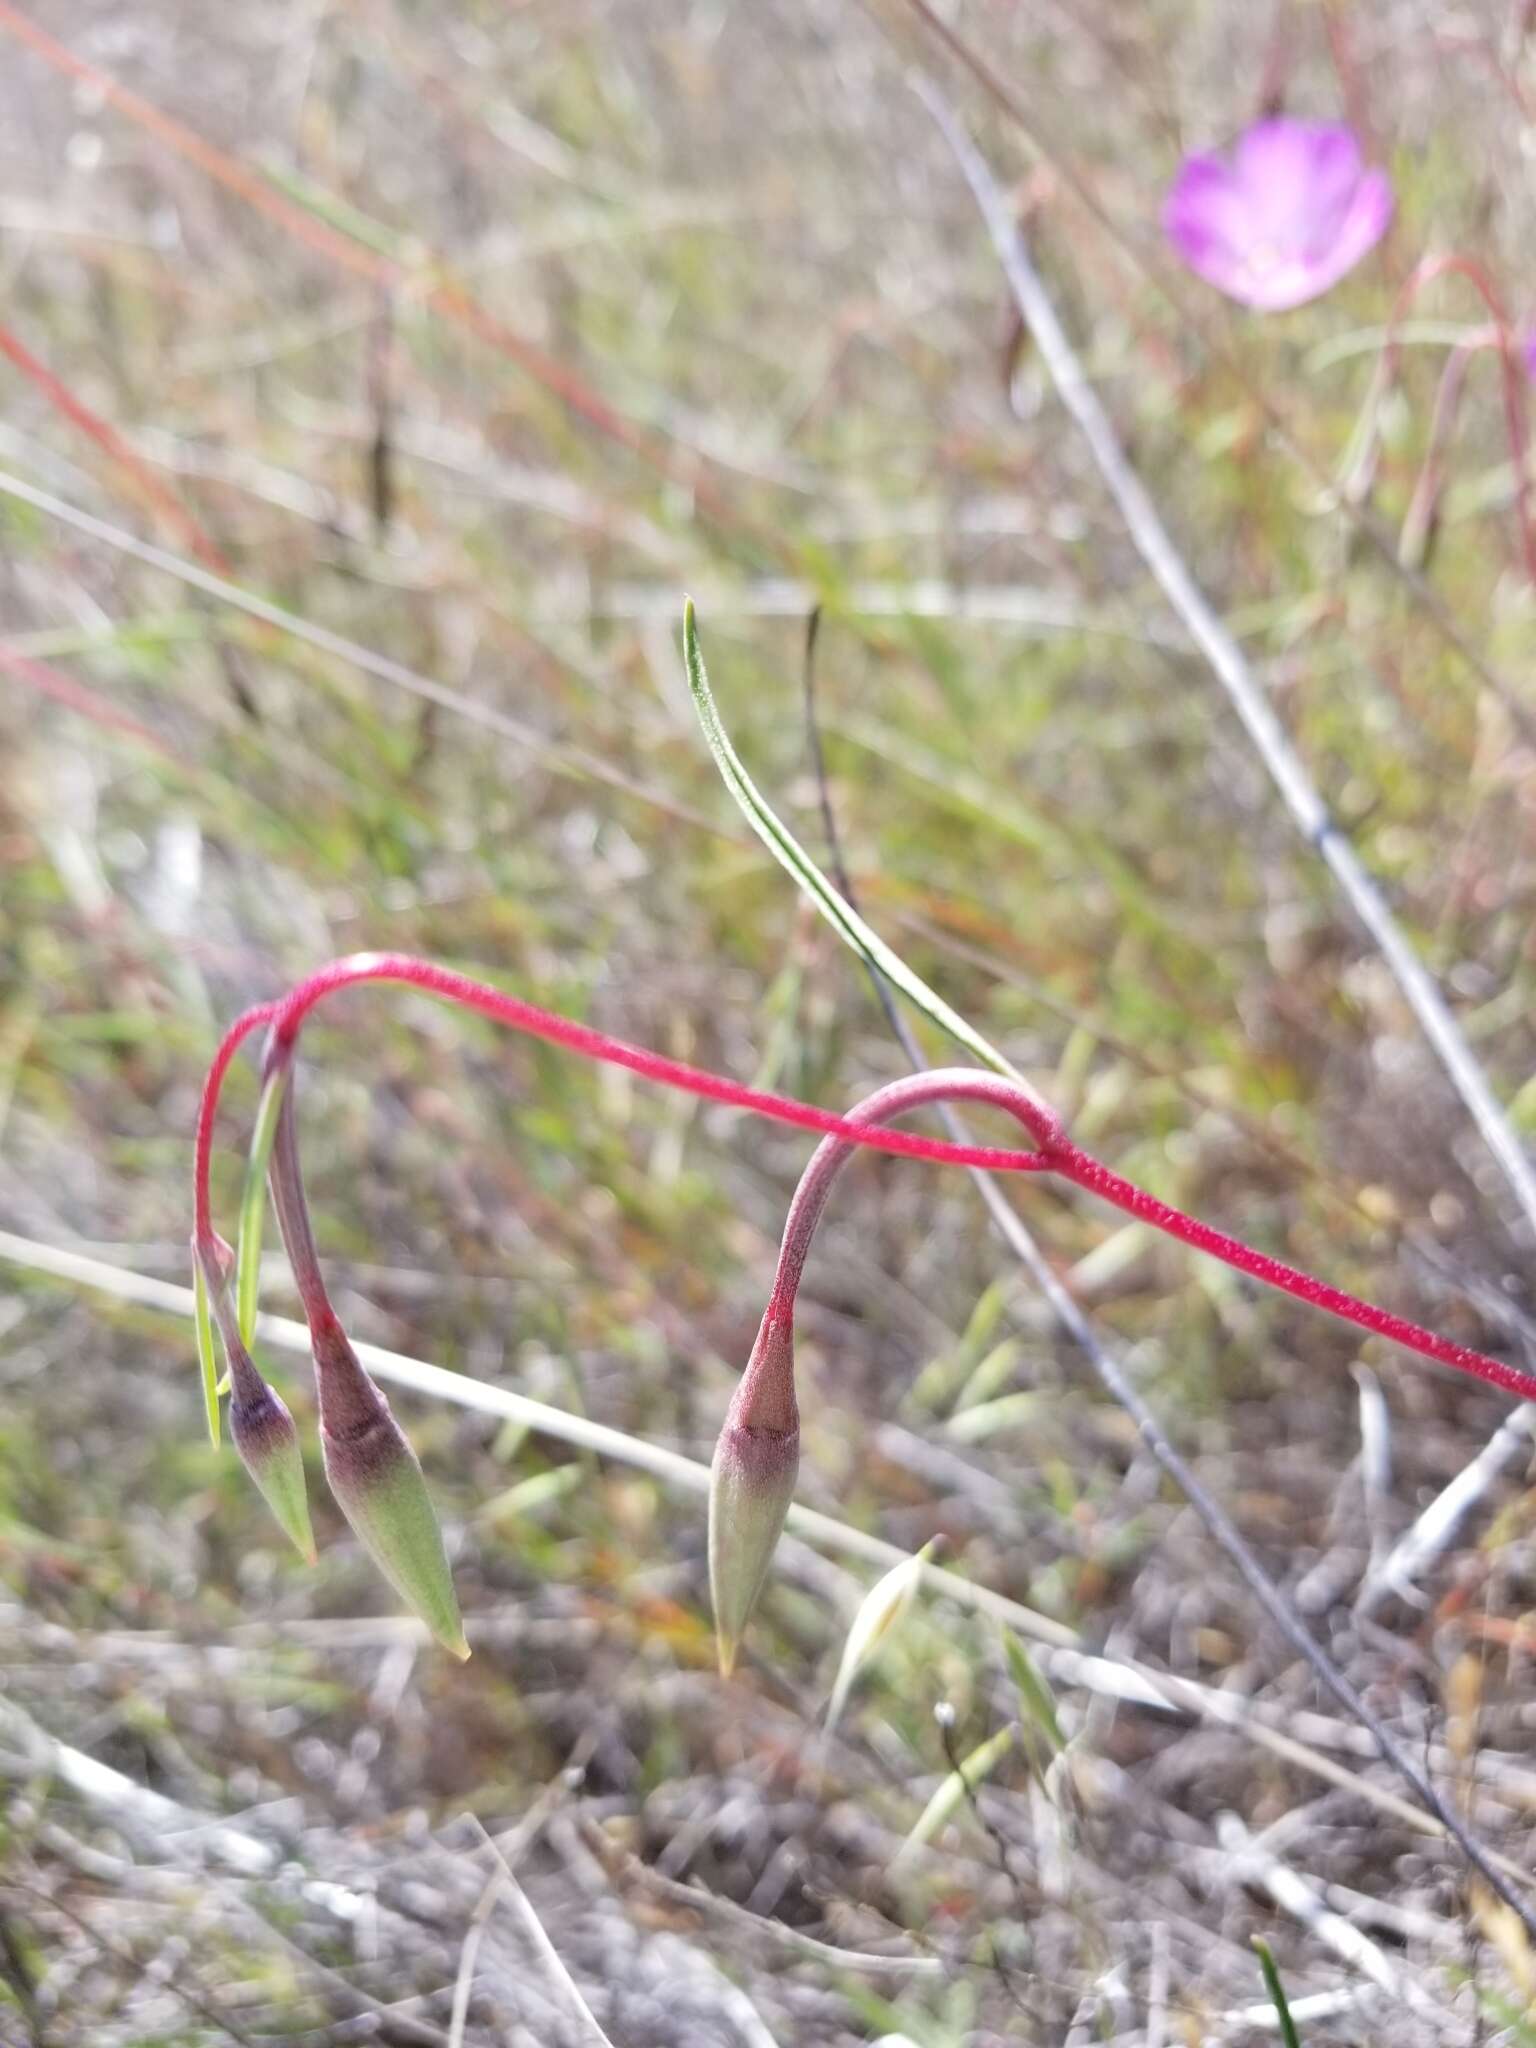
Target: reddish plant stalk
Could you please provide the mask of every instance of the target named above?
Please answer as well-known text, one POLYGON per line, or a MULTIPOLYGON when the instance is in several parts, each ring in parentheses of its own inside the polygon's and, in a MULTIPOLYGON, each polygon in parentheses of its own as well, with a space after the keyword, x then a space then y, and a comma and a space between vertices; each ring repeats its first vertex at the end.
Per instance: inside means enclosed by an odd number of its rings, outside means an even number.
POLYGON ((985 1166, 997 1171, 1045 1171, 1048 1163, 1040 1153, 960 1145, 900 1132, 862 1132, 844 1118, 793 1099, 749 1087, 610 1036, 427 961, 403 954, 362 954, 332 962, 299 984, 288 996, 253 1007, 234 1020, 216 1052, 205 1082, 198 1122, 194 1171, 195 1227, 199 1238, 213 1236, 209 1181, 214 1122, 222 1084, 235 1052, 251 1031, 272 1025, 274 1055, 290 1054, 307 1013, 332 992, 363 982, 386 981, 415 987, 594 1060, 617 1065, 673 1088, 824 1134, 840 1134, 887 1151, 948 1164, 985 1166))
POLYGON ((0 323, 0 352, 40 389, 51 404, 98 447, 107 458, 129 478, 141 497, 167 518, 201 561, 219 575, 232 576, 232 566, 198 521, 112 425, 94 412, 8 328, 0 323))
POLYGON ((0 30, 21 41, 55 70, 85 86, 159 142, 339 269, 387 287, 402 282, 441 319, 469 332, 521 369, 574 414, 664 475, 688 485, 704 510, 724 525, 738 524, 701 462, 621 412, 566 363, 496 317, 450 277, 436 259, 422 263, 420 276, 405 278, 398 263, 319 220, 281 194, 261 173, 247 166, 58 41, 10 0, 0 0, 0 30))
POLYGON ((1527 576, 1536 587, 1536 523, 1532 513, 1528 456, 1525 394, 1527 381, 1517 341, 1497 290, 1481 265, 1474 258, 1455 251, 1429 255, 1419 262, 1401 287, 1388 322, 1388 335, 1379 364, 1379 392, 1384 392, 1396 377, 1401 350, 1398 329, 1413 301, 1428 284, 1452 272, 1466 280, 1487 309, 1494 329, 1501 363, 1501 381, 1506 433, 1514 475, 1516 513, 1527 576))
MULTIPOLYGON (((1536 1377, 1437 1335, 1317 1279, 1179 1211, 1131 1183, 1074 1144, 1051 1109, 1022 1084, 977 1069, 933 1069, 883 1087, 852 1113, 852 1123, 878 1122, 940 1099, 984 1101, 1014 1116, 1035 1139, 1049 1170, 1202 1252, 1332 1315, 1524 1398, 1536 1398, 1536 1377)), ((808 1166, 791 1205, 765 1321, 786 1326, 792 1322, 795 1298, 811 1239, 836 1176, 854 1145, 841 1135, 822 1144, 808 1166)))
MULTIPOLYGON (((295 1119, 293 1062, 290 1058, 269 1167, 269 1182, 289 1265, 312 1335, 327 1336, 340 1328, 324 1282, 300 1170, 295 1119)), ((280 1056, 266 1061, 267 1076, 279 1065, 280 1056)), ((280 1052, 274 1040, 273 1054, 280 1052)))
POLYGON ((1467 372, 1474 354, 1489 346, 1497 346, 1497 332, 1490 327, 1451 348, 1437 391, 1424 459, 1401 527, 1399 553, 1413 568, 1422 568, 1438 517, 1438 505, 1445 468, 1445 455, 1454 431, 1467 372))
MULTIPOLYGON (((1020 1083, 972 1069, 941 1070, 894 1084, 904 1108, 934 1099, 934 1092, 990 1102, 1019 1118, 1039 1148, 1029 1152, 956 1144, 878 1127, 861 1117, 845 1118, 781 1095, 751 1088, 607 1035, 432 963, 402 954, 366 954, 335 961, 304 980, 288 996, 249 1009, 230 1026, 211 1063, 199 1110, 194 1163, 195 1244, 214 1247, 209 1181, 213 1133, 220 1089, 236 1050, 253 1029, 273 1026, 272 1057, 289 1057, 307 1013, 329 994, 360 982, 385 981, 416 987, 588 1058, 620 1066, 668 1086, 854 1144, 944 1164, 979 1166, 1001 1171, 1051 1172, 1233 1268, 1367 1331, 1523 1399, 1536 1399, 1536 1376, 1443 1337, 1323 1282, 1165 1204, 1074 1145, 1050 1108, 1020 1083)), ((783 1265, 781 1275, 791 1305, 800 1267, 783 1265)), ((784 1303, 777 1283, 769 1314, 784 1303)), ((844 1154, 823 1168, 829 1178, 844 1154)), ((874 1099, 889 1102, 890 1089, 874 1099)))
POLYGON ((179 767, 181 758, 153 731, 75 678, 0 641, 0 671, 11 674, 36 691, 102 727, 126 735, 179 767))

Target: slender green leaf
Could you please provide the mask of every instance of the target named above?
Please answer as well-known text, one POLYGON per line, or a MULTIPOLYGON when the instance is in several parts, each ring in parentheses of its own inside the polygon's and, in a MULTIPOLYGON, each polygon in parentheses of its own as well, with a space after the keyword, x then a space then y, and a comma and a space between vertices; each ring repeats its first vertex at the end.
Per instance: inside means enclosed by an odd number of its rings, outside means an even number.
POLYGON ((194 1318, 197 1347, 208 1428, 211 1442, 216 1449, 220 1443, 219 1378, 215 1350, 210 1306, 206 1282, 200 1261, 194 1257, 194 1318))
POLYGON ((909 999, 917 1009, 986 1066, 1005 1075, 1014 1073, 1006 1060, 977 1029, 960 1016, 865 923, 780 821, 749 776, 726 732, 710 689, 698 638, 694 607, 690 599, 684 607, 683 642, 688 679, 704 737, 729 792, 754 831, 848 945, 909 999))
POLYGON ((862 1601, 847 1636, 826 1717, 826 1727, 829 1731, 837 1724, 854 1684, 905 1614, 922 1583, 924 1567, 932 1557, 939 1538, 930 1539, 919 1552, 883 1575, 862 1601))
POLYGON ((893 1859, 893 1870, 906 1863, 917 1849, 927 1844, 953 1816, 970 1791, 990 1774, 1015 1745, 1018 1729, 1011 1723, 973 1750, 939 1785, 893 1859))
POLYGON ((1053 1751, 1058 1754, 1065 1748, 1065 1740, 1056 1714, 1054 1698, 1050 1688, 1017 1636, 1005 1627, 1002 1632, 1004 1652, 1019 1696, 1024 1719, 1036 1725, 1045 1735, 1053 1751))
POLYGON ((587 1469, 581 1461, 574 1460, 528 1477, 484 1502, 477 1511, 477 1519, 487 1523, 495 1523, 514 1516, 535 1515, 578 1489, 587 1478, 587 1469))
POLYGON ((242 1339, 249 1346, 253 1341, 258 1310, 260 1260, 266 1201, 266 1176, 286 1080, 286 1070, 280 1068, 269 1076, 261 1093, 241 1203, 237 1244, 236 1299, 238 1325, 242 1339))
MULTIPOLYGON (((1029 1427, 1035 1420, 1045 1400, 1042 1389, 1032 1388, 1020 1390, 972 1405, 955 1413, 943 1425, 945 1435, 956 1441, 967 1443, 982 1442, 1004 1430, 1029 1427)), ((999 1348, 999 1352, 1007 1361, 1015 1358, 1019 1347, 1007 1345, 999 1348)))
POLYGON ((1300 2048, 1299 2034, 1293 2021, 1277 1967, 1268 1945, 1260 1938, 1254 1936, 1253 1940, 1270 1998, 1276 2009, 1283 2048, 1300 2048))

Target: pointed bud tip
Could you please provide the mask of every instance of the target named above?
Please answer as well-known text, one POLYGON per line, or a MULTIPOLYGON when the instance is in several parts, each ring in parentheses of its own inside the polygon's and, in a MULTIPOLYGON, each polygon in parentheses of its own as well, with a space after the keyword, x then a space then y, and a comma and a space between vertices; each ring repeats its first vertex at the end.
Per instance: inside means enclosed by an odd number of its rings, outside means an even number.
POLYGON ((313 1567, 318 1560, 308 1509, 299 1435, 284 1401, 263 1378, 243 1348, 231 1355, 231 1375, 236 1391, 229 1412, 230 1435, 241 1460, 278 1523, 305 1561, 313 1567))
MULTIPOLYGON (((368 1381, 374 1405, 362 1427, 341 1435, 322 1423, 321 1439, 326 1474, 331 1490, 347 1521, 381 1572, 443 1647, 462 1661, 469 1653, 441 1532, 417 1456, 378 1390, 368 1381)), ((361 1405, 363 1391, 354 1385, 351 1396, 361 1405)))
POLYGON ((799 1431, 747 1427, 728 1421, 718 1442, 712 1467, 708 1542, 710 1585, 721 1671, 727 1678, 734 1669, 739 1646, 762 1590, 791 1499, 798 1465, 799 1431))

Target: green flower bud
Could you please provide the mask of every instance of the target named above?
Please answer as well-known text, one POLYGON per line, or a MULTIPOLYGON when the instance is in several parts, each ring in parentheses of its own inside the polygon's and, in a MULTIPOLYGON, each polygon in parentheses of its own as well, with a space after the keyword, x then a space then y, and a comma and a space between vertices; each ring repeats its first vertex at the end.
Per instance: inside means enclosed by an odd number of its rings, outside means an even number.
MULTIPOLYGON (((240 1334, 228 1291, 235 1258, 227 1244, 210 1233, 202 1243, 194 1239, 194 1256, 205 1299, 224 1351, 231 1397, 229 1416, 231 1435, 238 1454, 279 1524, 307 1562, 316 1563, 316 1552, 307 1504, 301 1450, 297 1431, 287 1406, 263 1377, 240 1334)), ((217 1414, 217 1388, 210 1384, 211 1414, 217 1414)))
POLYGON ((445 1648, 460 1659, 470 1656, 439 1525, 416 1454, 394 1417, 384 1396, 363 1368, 338 1324, 312 1327, 324 1466, 331 1490, 352 1529, 389 1582, 445 1648))
POLYGON ((247 1353, 231 1360, 232 1397, 229 1413, 230 1433, 238 1454, 279 1524, 308 1563, 315 1564, 317 1555, 309 1515, 299 1437, 291 1415, 281 1397, 262 1377, 247 1353))
POLYGON ((709 1572, 721 1675, 731 1675, 742 1637, 764 1584, 794 1489, 799 1453, 799 1422, 794 1390, 791 1326, 770 1312, 765 1317, 715 1450, 709 1501, 709 1572))

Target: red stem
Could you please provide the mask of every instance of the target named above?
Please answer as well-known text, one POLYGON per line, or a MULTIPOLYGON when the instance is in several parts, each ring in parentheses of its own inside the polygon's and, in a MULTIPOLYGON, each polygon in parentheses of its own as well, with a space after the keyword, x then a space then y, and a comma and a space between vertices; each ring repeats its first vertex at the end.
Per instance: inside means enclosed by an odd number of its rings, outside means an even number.
POLYGON ((1459 252, 1446 252, 1423 258, 1400 289, 1388 323, 1388 338, 1381 361, 1386 382, 1395 375, 1400 348, 1396 330, 1412 302, 1426 285, 1451 272, 1466 279, 1488 311, 1496 331, 1501 364, 1506 433, 1514 472, 1517 518, 1528 579, 1536 587, 1536 524, 1533 520, 1528 467, 1525 398, 1526 379, 1515 336, 1491 279, 1476 260, 1459 252))
POLYGON ((204 1085, 197 1126, 194 1172, 195 1228, 199 1242, 213 1237, 209 1180, 215 1115, 223 1081, 237 1048, 252 1031, 271 1024, 276 1045, 291 1049, 307 1013, 329 994, 360 982, 385 981, 413 986, 490 1017, 497 1022, 601 1062, 620 1066, 674 1088, 824 1134, 840 1135, 885 1151, 941 1163, 976 1166, 999 1171, 1044 1171, 1048 1164, 1042 1155, 981 1146, 956 1145, 911 1133, 866 1131, 835 1114, 789 1098, 750 1087, 609 1036, 428 961, 401 954, 363 954, 332 962, 299 984, 287 997, 256 1006, 236 1018, 218 1047, 204 1085))
POLYGON ((292 1041, 280 1047, 275 1040, 264 1071, 268 1078, 284 1058, 288 1069, 269 1166, 270 1187, 291 1272, 312 1334, 321 1335, 338 1327, 321 1268, 304 1190, 298 1150, 294 1098, 295 1073, 291 1057, 292 1041))
POLYGON ((179 767, 181 758, 150 729, 75 678, 0 641, 0 670, 17 677, 31 688, 102 727, 125 734, 179 767))
POLYGON ((112 425, 94 412, 9 329, 0 323, 0 352, 42 391, 50 403, 96 444, 104 454, 133 481, 140 495, 166 516, 196 555, 212 570, 226 577, 234 574, 230 562, 176 495, 112 425))
POLYGON ((1313 1277, 1175 1209, 1135 1186, 1069 1142, 1049 1156, 1052 1169, 1131 1215, 1246 1274, 1334 1316, 1525 1400, 1536 1398, 1536 1376, 1447 1339, 1313 1277))
MULTIPOLYGON (((249 1032, 271 1023, 275 1045, 291 1049, 310 1009, 336 990, 371 980, 411 985, 591 1059, 617 1065, 669 1086, 838 1139, 931 1162, 1007 1171, 1053 1172, 1152 1226, 1260 1281, 1369 1332, 1521 1398, 1536 1398, 1536 1377, 1377 1308, 1198 1221, 1138 1188, 1073 1144, 1048 1106, 1017 1082, 967 1069, 948 1070, 896 1084, 903 1107, 932 1099, 930 1084, 1004 1107, 1024 1124, 1040 1149, 1028 1152, 955 1144, 873 1126, 868 1105, 849 1119, 770 1092, 757 1090, 608 1036, 435 964, 403 954, 371 954, 335 961, 306 979, 285 998, 257 1006, 236 1019, 215 1053, 203 1090, 197 1126, 194 1173, 195 1245, 215 1246, 208 1184, 218 1094, 234 1054, 249 1032)), ((888 1102, 889 1088, 875 1101, 888 1102)))
POLYGON ((1462 393, 1472 356, 1488 345, 1498 346, 1496 330, 1487 329, 1454 346, 1449 353, 1436 395, 1424 459, 1400 530, 1400 556, 1414 568, 1421 567, 1437 512, 1445 453, 1454 431, 1462 393))

